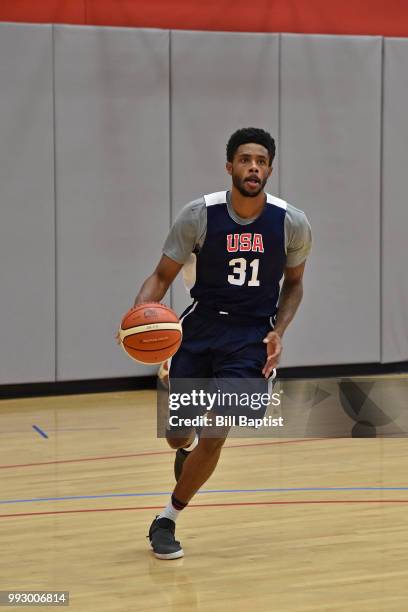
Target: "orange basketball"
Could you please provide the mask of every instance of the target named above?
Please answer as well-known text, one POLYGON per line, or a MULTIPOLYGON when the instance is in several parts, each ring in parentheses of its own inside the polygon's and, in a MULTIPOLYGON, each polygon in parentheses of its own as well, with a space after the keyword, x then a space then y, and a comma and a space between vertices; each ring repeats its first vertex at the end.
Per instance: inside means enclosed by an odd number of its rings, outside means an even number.
POLYGON ((182 337, 182 328, 176 313, 168 307, 159 303, 144 303, 138 305, 130 310, 124 315, 119 332, 121 343, 127 354, 136 361, 145 364, 160 364, 176 353, 181 343, 182 337))

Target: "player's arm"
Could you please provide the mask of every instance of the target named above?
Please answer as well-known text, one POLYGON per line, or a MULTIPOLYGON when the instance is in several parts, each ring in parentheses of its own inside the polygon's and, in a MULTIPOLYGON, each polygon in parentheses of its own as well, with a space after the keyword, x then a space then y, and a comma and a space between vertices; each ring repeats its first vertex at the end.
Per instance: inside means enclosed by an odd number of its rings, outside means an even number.
POLYGON ((262 372, 267 379, 270 376, 273 369, 277 366, 282 350, 282 346, 281 339, 286 329, 294 317, 303 296, 303 276, 306 261, 295 267, 286 267, 284 271, 284 280, 280 294, 278 305, 278 313, 275 326, 273 331, 269 332, 264 341, 267 345, 267 359, 262 372))
MULTIPOLYGON (((201 236, 202 230, 201 226, 203 213, 207 214, 204 200, 201 200, 189 203, 181 210, 171 228, 163 247, 163 254, 155 270, 144 282, 134 301, 135 306, 144 302, 160 302, 163 298, 171 284, 192 252, 199 236, 201 236)), ((116 338, 119 344, 120 342, 119 333, 116 338)))
MULTIPOLYGON (((134 306, 144 302, 160 302, 166 293, 171 284, 183 265, 163 254, 154 272, 144 282, 134 301, 134 306)), ((116 334, 116 342, 120 345, 120 336, 119 331, 116 334)))
POLYGON ((163 246, 163 254, 158 265, 151 276, 146 279, 135 299, 134 305, 144 302, 157 302, 161 301, 173 281, 194 249, 194 247, 200 234, 200 210, 205 211, 205 203, 203 201, 197 205, 198 201, 187 204, 180 212, 174 222, 163 246))
POLYGON ((267 359, 262 372, 267 379, 270 376, 273 369, 277 366, 282 350, 282 346, 281 339, 286 329, 294 317, 303 296, 303 276, 306 261, 295 267, 286 267, 284 273, 284 280, 280 294, 278 305, 278 313, 275 326, 273 331, 269 332, 264 341, 267 345, 267 359))
POLYGON ((169 287, 183 266, 183 265, 170 258, 166 255, 163 254, 154 272, 144 282, 140 290, 135 299, 134 306, 144 302, 160 302, 166 293, 169 287))
POLYGON ((303 296, 303 277, 306 260, 311 250, 312 240, 311 228, 305 213, 288 204, 285 220, 285 241, 287 253, 287 262, 284 271, 284 280, 280 294, 278 305, 278 312, 274 330, 268 334, 264 340, 267 344, 267 359, 262 372, 267 379, 277 365, 282 351, 281 339, 283 334, 295 315, 303 296))
POLYGON ((284 281, 281 290, 278 305, 278 313, 274 330, 281 337, 292 320, 298 308, 303 296, 303 276, 306 261, 295 267, 286 267, 284 273, 284 281))

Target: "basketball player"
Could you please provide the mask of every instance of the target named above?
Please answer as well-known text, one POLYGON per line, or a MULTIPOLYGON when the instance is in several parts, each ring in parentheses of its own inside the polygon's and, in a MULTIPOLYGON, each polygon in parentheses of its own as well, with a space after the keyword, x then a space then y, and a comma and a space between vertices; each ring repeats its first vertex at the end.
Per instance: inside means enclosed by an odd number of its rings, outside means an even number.
MULTIPOLYGON (((182 314, 183 340, 180 348, 171 360, 169 370, 170 382, 188 378, 266 380, 272 377, 282 351, 282 336, 297 310, 303 295, 302 280, 306 259, 311 247, 311 229, 305 214, 284 201, 263 191, 272 171, 272 164, 275 154, 275 142, 268 132, 255 128, 245 128, 235 132, 228 141, 226 169, 232 180, 231 190, 206 195, 186 205, 177 217, 164 244, 162 256, 153 274, 147 278, 136 298, 135 305, 144 302, 160 301, 185 263, 195 263, 195 275, 190 293, 194 303, 182 314), (280 291, 281 276, 284 280, 280 291)), ((179 514, 213 473, 229 429, 220 430, 219 436, 203 427, 199 439, 194 428, 176 432, 169 428, 167 434, 168 444, 176 450, 175 471, 177 483, 167 506, 152 523, 148 535, 155 556, 160 559, 173 559, 183 556, 182 546, 175 538, 175 525, 179 514)))

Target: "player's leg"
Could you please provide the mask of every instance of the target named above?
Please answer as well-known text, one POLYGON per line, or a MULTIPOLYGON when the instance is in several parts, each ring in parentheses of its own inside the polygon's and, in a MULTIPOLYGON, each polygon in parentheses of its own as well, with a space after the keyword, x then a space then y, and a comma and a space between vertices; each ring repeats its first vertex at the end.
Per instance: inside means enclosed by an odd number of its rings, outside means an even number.
MULTIPOLYGON (((190 381, 208 378, 211 373, 211 357, 206 348, 206 340, 202 340, 201 329, 208 327, 208 323, 197 317, 190 315, 183 321, 183 342, 177 353, 171 360, 169 367, 169 393, 174 399, 182 393, 189 391, 190 381)), ((180 544, 175 538, 175 524, 178 514, 182 508, 182 503, 173 495, 166 507, 152 523, 149 532, 149 538, 155 556, 161 559, 173 559, 183 556, 183 551, 180 544)), ((172 413, 170 401, 169 403, 169 422, 166 433, 167 442, 171 448, 177 449, 174 466, 176 479, 178 478, 183 468, 183 463, 191 451, 197 446, 198 440, 195 428, 182 426, 170 423, 170 417, 178 415, 177 422, 189 416, 189 406, 182 406, 172 413)))
POLYGON ((175 480, 178 481, 182 471, 184 463, 189 454, 192 452, 197 445, 199 440, 199 435, 196 428, 191 428, 182 433, 178 431, 176 437, 173 431, 168 429, 166 432, 166 438, 168 443, 171 448, 176 450, 176 453, 174 463, 174 472, 175 480))
MULTIPOLYGON (((212 356, 209 350, 212 340, 214 327, 209 320, 197 315, 194 311, 182 317, 183 335, 183 341, 178 351, 169 361, 168 372, 169 392, 173 395, 180 395, 185 392, 189 393, 193 388, 205 386, 205 380, 210 379, 212 375, 212 356)), ((174 466, 175 478, 178 480, 184 462, 189 453, 195 448, 198 442, 198 432, 201 428, 181 426, 168 424, 166 434, 167 442, 171 448, 177 449, 174 466)), ((190 406, 184 406, 173 412, 173 416, 177 416, 181 419, 192 416, 190 406)), ((196 410, 194 414, 198 415, 200 410, 196 410)), ((169 418, 172 412, 169 408, 169 418)))
MULTIPOLYGON (((262 377, 262 370, 266 357, 266 347, 262 340, 270 329, 269 323, 256 326, 248 326, 246 330, 239 326, 231 326, 225 334, 228 350, 219 351, 218 355, 214 362, 216 376, 212 383, 211 390, 225 392, 227 396, 244 392, 257 398, 270 393, 271 388, 268 382, 262 377)), ((183 469, 173 493, 180 506, 184 508, 198 490, 209 478, 215 469, 230 428, 226 426, 220 427, 211 426, 203 428, 197 446, 185 459, 183 469)), ((208 415, 214 419, 215 415, 226 415, 235 409, 233 405, 218 405, 208 415)), ((266 405, 258 405, 256 413, 252 408, 248 408, 248 415, 252 417, 256 416, 262 418, 266 411, 266 405)), ((244 412, 238 405, 239 412, 244 412)))
POLYGON ((196 416, 205 409, 198 408, 192 413, 192 407, 188 405, 179 405, 176 410, 172 410, 172 406, 177 398, 184 394, 189 394, 193 388, 202 387, 204 380, 211 374, 211 366, 209 354, 192 353, 188 346, 183 345, 171 361, 169 367, 169 395, 173 397, 173 402, 169 402, 168 421, 166 432, 167 442, 171 448, 177 449, 174 467, 175 477, 178 481, 184 461, 188 455, 197 445, 199 428, 184 425, 184 420, 196 416))
POLYGON ((209 435, 208 428, 204 428, 197 445, 186 457, 179 479, 167 505, 156 519, 152 522, 149 532, 149 537, 155 556, 160 559, 175 559, 184 555, 180 542, 175 539, 175 527, 178 516, 201 486, 208 480, 217 465, 223 445, 227 436, 228 429, 224 427, 218 432, 212 431, 210 435, 219 437, 206 437, 209 435))
POLYGON ((195 449, 187 455, 180 475, 173 493, 174 498, 178 501, 178 504, 182 510, 195 494, 210 477, 214 471, 218 462, 221 452, 223 446, 228 434, 227 428, 223 428, 224 430, 219 437, 208 436, 208 428, 204 428, 200 438, 195 449))
MULTIPOLYGON (((170 500, 167 506, 153 523, 149 534, 153 549, 157 557, 164 559, 176 558, 183 555, 183 551, 179 542, 175 540, 174 531, 178 516, 201 486, 206 482, 213 472, 218 462, 222 447, 228 434, 228 428, 224 427, 214 431, 215 427, 210 427, 210 431, 204 428, 197 446, 185 459, 181 474, 170 500)), ((218 364, 213 360, 212 366, 216 366, 217 386, 221 380, 229 379, 244 381, 248 379, 261 379, 263 385, 267 383, 262 378, 262 369, 266 356, 266 346, 262 342, 268 329, 264 326, 256 326, 248 327, 244 330, 241 326, 229 327, 226 332, 222 325, 219 329, 219 336, 214 336, 218 342, 218 364)))
POLYGON ((160 431, 163 431, 163 424, 166 439, 170 447, 174 449, 177 449, 190 446, 195 438, 195 429, 191 427, 187 429, 183 433, 178 430, 176 437, 173 428, 169 427, 169 378, 168 374, 169 364, 169 360, 160 365, 160 367, 157 375, 157 406, 158 410, 157 417, 160 424, 160 431))
MULTIPOLYGON (((183 453, 176 486, 167 505, 152 524, 150 529, 149 536, 155 556, 161 559, 172 559, 184 555, 180 544, 175 538, 175 524, 180 513, 203 484, 208 480, 215 469, 219 459, 222 447, 228 435, 229 427, 217 427, 213 424, 215 421, 214 416, 210 410, 207 416, 208 425, 204 426, 201 431, 199 440, 191 452, 185 449, 179 448, 177 452, 177 456, 183 453)), ((211 392, 217 388, 212 380, 212 384, 206 389, 211 392)))

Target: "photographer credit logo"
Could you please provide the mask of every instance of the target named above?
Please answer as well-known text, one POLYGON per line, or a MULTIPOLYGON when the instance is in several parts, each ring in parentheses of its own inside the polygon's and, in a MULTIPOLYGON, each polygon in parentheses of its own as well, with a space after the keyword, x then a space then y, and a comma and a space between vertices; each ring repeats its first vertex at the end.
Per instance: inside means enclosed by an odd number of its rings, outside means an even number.
POLYGON ((281 400, 280 393, 256 392, 232 392, 217 390, 213 392, 209 392, 202 389, 193 389, 189 391, 169 393, 168 401, 170 414, 169 419, 169 426, 188 427, 194 426, 239 427, 253 427, 257 429, 261 427, 283 427, 283 417, 263 416, 256 416, 256 412, 261 411, 263 415, 270 405, 275 407, 280 406, 281 400), (184 408, 192 412, 187 417, 184 410, 182 415, 177 413, 184 408), (252 410, 252 414, 247 412, 252 410))
POLYGON ((394 437, 408 437, 408 413, 407 409, 408 380, 402 377, 366 377, 310 379, 274 379, 272 392, 271 381, 252 379, 179 379, 170 381, 170 389, 158 390, 158 437, 164 437, 169 429, 174 433, 178 428, 183 436, 187 427, 205 427, 201 435, 211 437, 211 427, 231 427, 230 435, 240 437, 281 437, 297 439, 347 437, 357 438, 394 437))

